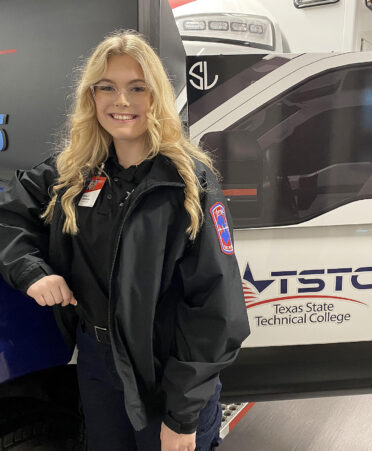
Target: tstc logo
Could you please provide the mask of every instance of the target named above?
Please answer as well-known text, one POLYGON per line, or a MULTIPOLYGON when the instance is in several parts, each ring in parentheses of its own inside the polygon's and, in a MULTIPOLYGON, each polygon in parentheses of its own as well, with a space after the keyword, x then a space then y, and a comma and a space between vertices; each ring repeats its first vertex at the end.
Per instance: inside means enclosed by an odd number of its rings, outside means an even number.
POLYGON ((346 282, 351 284, 352 287, 357 290, 372 290, 372 267, 361 267, 353 270, 352 268, 337 268, 306 270, 298 271, 295 270, 275 271, 270 272, 272 279, 259 280, 255 279, 248 263, 243 278, 243 288, 246 306, 249 308, 262 304, 274 301, 283 300, 292 300, 304 298, 330 298, 360 302, 348 298, 337 296, 327 296, 321 293, 325 290, 341 295, 345 288, 346 282), (262 293, 271 285, 275 283, 280 295, 288 295, 271 299, 264 299, 262 293), (369 281, 362 280, 362 276, 367 274, 368 272, 370 276, 369 281))
POLYGON ((219 75, 215 75, 214 81, 210 84, 208 84, 208 76, 207 61, 199 61, 192 66, 189 71, 189 75, 193 77, 197 80, 197 82, 192 79, 189 80, 192 86, 199 90, 208 90, 214 87, 219 79, 219 75), (196 73, 196 69, 200 74, 196 73))
MULTIPOLYGON (((7 149, 8 144, 8 140, 7 135, 5 129, 1 128, 0 129, 0 151, 3 151, 7 149)), ((8 123, 8 115, 6 114, 1 114, 0 112, 0 127, 8 123)))

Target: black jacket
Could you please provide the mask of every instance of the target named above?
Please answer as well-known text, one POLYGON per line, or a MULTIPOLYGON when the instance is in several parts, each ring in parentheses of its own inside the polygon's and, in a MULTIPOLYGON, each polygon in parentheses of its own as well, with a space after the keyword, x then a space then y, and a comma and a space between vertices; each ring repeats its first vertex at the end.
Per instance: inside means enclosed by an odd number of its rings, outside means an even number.
MULTIPOLYGON (((186 234, 189 218, 184 206, 184 183, 175 167, 168 158, 158 154, 149 173, 135 189, 129 199, 129 205, 116 238, 110 280, 109 324, 114 357, 117 369, 125 387, 125 406, 132 424, 137 431, 144 428, 150 419, 161 412, 167 425, 177 432, 191 433, 196 429, 199 412, 214 393, 220 370, 234 362, 241 344, 249 333, 240 274, 235 255, 224 252, 210 209, 216 203, 224 203, 232 235, 232 222, 224 197, 213 173, 201 163, 196 160, 196 170, 200 181, 208 190, 201 200, 206 220, 193 243, 186 234)), ((70 237, 62 232, 64 217, 59 196, 50 226, 44 225, 39 217, 50 199, 49 194, 57 176, 53 157, 28 171, 18 171, 0 197, 0 272, 9 284, 25 293, 30 285, 47 274, 60 274, 69 282, 70 260, 70 237)), ((67 342, 74 346, 77 320, 75 308, 55 306, 54 311, 58 325, 67 342)))

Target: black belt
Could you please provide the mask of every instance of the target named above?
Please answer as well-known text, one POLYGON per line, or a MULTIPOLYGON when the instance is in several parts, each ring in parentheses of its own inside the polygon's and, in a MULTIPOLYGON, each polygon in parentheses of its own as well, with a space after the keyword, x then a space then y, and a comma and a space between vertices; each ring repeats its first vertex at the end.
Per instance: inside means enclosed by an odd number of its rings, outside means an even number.
POLYGON ((111 343, 110 338, 110 336, 108 328, 104 328, 99 326, 96 326, 92 324, 86 320, 81 320, 81 328, 83 332, 87 332, 88 333, 96 338, 97 342, 105 344, 109 344, 111 343))

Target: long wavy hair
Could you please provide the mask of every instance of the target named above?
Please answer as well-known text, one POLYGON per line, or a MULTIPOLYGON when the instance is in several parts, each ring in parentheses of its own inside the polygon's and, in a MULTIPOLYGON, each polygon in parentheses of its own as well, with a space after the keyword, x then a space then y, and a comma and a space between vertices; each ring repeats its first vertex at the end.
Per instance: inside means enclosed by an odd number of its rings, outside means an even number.
POLYGON ((150 149, 147 159, 151 159, 160 153, 169 158, 174 164, 185 183, 185 195, 184 206, 190 218, 190 224, 186 230, 190 238, 194 240, 204 220, 199 194, 204 190, 196 176, 194 159, 201 161, 218 177, 218 173, 209 154, 191 143, 184 134, 183 127, 175 106, 175 95, 165 70, 158 56, 141 34, 129 30, 112 32, 95 48, 81 69, 74 96, 71 112, 68 116, 65 137, 62 142, 61 151, 55 160, 59 178, 53 188, 51 199, 42 217, 47 224, 51 222, 59 190, 64 191, 61 197, 61 205, 65 215, 63 233, 68 233, 73 235, 78 233, 74 200, 84 188, 88 178, 99 169, 108 156, 112 137, 99 123, 96 116, 96 108, 90 87, 102 78, 106 70, 109 58, 114 55, 129 55, 140 64, 147 84, 152 92, 152 102, 147 117, 146 148, 150 149))

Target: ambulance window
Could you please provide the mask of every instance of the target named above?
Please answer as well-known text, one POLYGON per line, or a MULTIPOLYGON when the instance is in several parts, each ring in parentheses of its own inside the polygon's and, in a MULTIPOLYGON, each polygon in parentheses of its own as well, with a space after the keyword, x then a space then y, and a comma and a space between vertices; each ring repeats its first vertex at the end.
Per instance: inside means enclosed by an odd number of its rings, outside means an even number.
MULTIPOLYGON (((255 141, 259 147, 262 161, 262 185, 260 214, 256 219, 248 216, 243 219, 241 213, 236 227, 270 226, 300 223, 313 218, 344 204, 363 198, 372 198, 372 64, 362 66, 343 68, 319 75, 286 92, 279 98, 247 116, 229 128, 226 132, 238 131, 246 133, 247 139, 255 141)), ((224 179, 224 184, 232 181, 224 179)))

